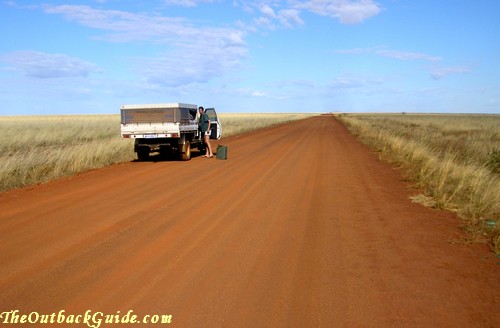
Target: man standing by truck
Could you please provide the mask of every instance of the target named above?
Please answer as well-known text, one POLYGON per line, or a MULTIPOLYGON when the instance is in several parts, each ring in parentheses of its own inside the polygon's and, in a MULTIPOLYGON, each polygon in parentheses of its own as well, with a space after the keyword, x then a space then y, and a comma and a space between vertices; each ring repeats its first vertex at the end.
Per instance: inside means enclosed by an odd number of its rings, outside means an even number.
POLYGON ((213 157, 212 146, 211 148, 210 138, 211 130, 210 128, 211 124, 210 120, 208 116, 204 111, 204 109, 201 105, 199 108, 201 133, 207 147, 206 148, 206 153, 204 157, 211 158, 213 157))

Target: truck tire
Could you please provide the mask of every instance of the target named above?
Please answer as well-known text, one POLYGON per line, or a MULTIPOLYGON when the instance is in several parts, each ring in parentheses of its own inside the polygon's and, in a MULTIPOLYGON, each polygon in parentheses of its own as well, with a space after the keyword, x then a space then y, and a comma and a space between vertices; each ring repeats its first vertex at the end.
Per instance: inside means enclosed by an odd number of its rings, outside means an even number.
POLYGON ((147 161, 149 158, 149 149, 139 148, 137 152, 137 156, 139 161, 147 161))
POLYGON ((180 157, 182 161, 187 161, 191 159, 191 148, 189 140, 186 140, 185 143, 185 151, 183 152, 181 152, 180 157))

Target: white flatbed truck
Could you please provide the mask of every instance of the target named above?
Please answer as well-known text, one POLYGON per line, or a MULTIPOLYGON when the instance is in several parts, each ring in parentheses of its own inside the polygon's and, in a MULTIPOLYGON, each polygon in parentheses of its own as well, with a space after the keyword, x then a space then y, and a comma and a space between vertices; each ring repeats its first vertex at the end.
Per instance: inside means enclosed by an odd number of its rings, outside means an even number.
MULTIPOLYGON (((148 104, 126 105, 121 105, 121 134, 122 138, 135 138, 134 149, 139 160, 147 160, 151 153, 158 152, 166 154, 171 153, 178 154, 181 160, 191 160, 191 149, 196 148, 201 151, 205 151, 205 144, 201 135, 201 131, 199 125, 199 118, 197 114, 197 106, 193 104, 175 103, 166 103, 162 104, 148 104)), ((211 122, 211 132, 210 139, 221 139, 221 125, 214 108, 206 108, 205 110, 211 122)))

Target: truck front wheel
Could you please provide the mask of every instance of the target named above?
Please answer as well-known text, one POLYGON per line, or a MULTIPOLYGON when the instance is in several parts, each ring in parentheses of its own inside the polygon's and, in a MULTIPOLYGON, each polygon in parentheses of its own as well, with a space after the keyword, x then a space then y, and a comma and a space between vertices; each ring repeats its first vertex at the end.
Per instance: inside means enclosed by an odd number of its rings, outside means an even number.
POLYGON ((184 145, 185 151, 180 153, 181 157, 180 155, 182 161, 187 161, 191 159, 191 149, 189 140, 186 140, 184 145))

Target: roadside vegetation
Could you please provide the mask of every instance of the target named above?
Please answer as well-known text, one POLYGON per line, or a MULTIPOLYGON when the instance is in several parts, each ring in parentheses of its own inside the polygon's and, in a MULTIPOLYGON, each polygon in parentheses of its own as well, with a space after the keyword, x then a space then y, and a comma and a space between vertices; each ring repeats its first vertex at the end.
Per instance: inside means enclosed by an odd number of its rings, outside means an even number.
POLYGON ((422 194, 414 197, 413 201, 421 203, 426 206, 454 211, 463 219, 463 226, 468 235, 468 242, 488 242, 496 253, 500 255, 500 115, 440 115, 408 114, 341 114, 337 116, 347 127, 350 131, 377 151, 383 159, 400 165, 409 180, 413 181, 419 189, 423 190, 422 194))
POLYGON ((229 114, 221 114, 220 118, 222 122, 222 128, 223 136, 226 137, 236 135, 270 126, 302 119, 313 116, 315 114, 289 113, 282 114, 272 113, 247 113, 243 114, 235 113, 229 114))
MULTIPOLYGON (((133 140, 120 138, 120 115, 59 115, 57 116, 24 116, 0 117, 0 192, 45 182, 58 178, 71 175, 117 163, 131 161, 136 158, 133 149, 133 140)), ((304 118, 312 115, 302 114, 221 114, 220 118, 223 126, 223 136, 225 137, 273 125, 304 118)))

